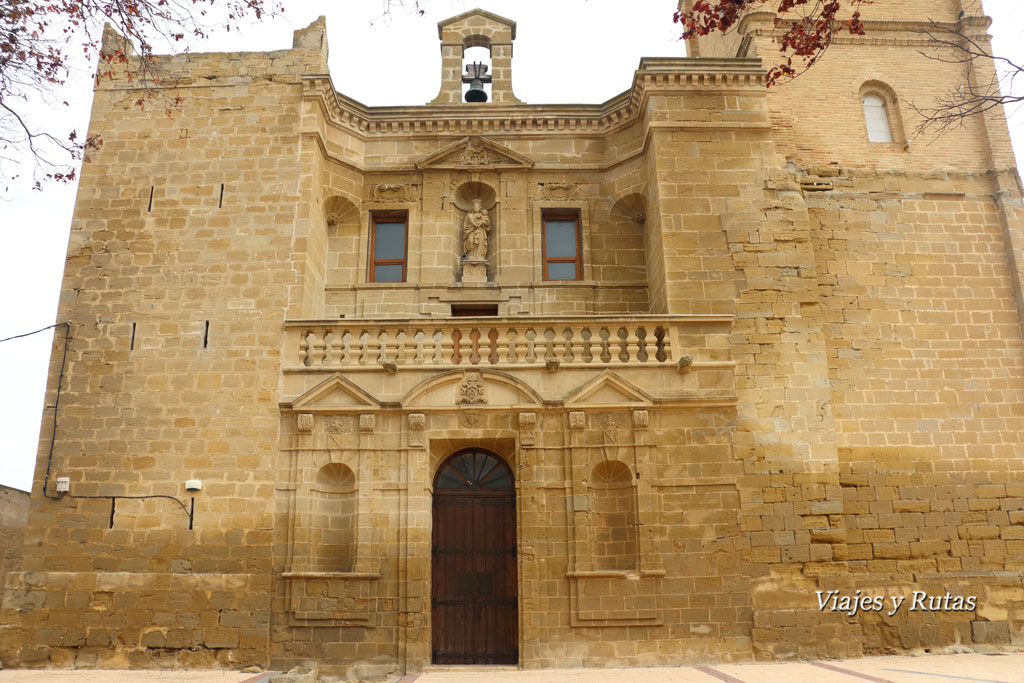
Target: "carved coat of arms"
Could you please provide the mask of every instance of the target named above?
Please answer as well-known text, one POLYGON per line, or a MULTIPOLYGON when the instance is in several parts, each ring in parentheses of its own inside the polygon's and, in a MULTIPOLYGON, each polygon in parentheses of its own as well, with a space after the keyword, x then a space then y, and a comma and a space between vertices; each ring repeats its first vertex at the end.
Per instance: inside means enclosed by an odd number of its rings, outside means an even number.
POLYGON ((460 385, 458 391, 459 395, 456 403, 462 405, 485 404, 487 401, 484 395, 484 384, 480 375, 478 372, 469 372, 460 385))

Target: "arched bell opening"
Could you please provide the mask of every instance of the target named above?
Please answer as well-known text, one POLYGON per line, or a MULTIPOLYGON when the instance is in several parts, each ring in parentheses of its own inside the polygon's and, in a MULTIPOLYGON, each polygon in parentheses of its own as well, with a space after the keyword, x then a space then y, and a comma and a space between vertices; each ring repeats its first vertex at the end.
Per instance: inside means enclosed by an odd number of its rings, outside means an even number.
POLYGON ((491 86, 493 69, 491 54, 490 38, 480 35, 467 37, 463 44, 463 54, 462 97, 464 102, 481 104, 492 100, 491 86))

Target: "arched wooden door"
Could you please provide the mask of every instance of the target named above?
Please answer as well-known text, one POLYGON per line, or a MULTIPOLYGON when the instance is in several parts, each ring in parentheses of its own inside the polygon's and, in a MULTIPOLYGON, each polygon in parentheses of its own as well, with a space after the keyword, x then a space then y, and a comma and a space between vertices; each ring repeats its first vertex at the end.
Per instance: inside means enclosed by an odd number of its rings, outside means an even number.
POLYGON ((432 550, 432 660, 437 664, 518 664, 518 632, 515 493, 512 471, 500 457, 481 449, 467 449, 452 455, 440 466, 434 481, 432 550))

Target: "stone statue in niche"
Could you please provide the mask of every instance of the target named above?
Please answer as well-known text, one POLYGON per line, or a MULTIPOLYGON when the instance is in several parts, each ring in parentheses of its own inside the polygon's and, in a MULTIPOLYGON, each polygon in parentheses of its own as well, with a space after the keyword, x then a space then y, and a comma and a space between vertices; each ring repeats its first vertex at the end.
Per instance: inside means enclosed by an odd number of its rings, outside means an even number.
POLYGON ((465 257, 471 260, 485 260, 487 256, 488 234, 490 230, 490 220, 487 213, 482 208, 480 199, 474 199, 472 208, 465 218, 463 229, 463 246, 465 257))
POLYGON ((462 230, 463 252, 461 261, 462 265, 462 282, 467 283, 481 283, 487 281, 487 257, 488 237, 491 227, 489 215, 482 207, 482 200, 477 198, 472 200, 472 208, 466 216, 464 221, 462 230))

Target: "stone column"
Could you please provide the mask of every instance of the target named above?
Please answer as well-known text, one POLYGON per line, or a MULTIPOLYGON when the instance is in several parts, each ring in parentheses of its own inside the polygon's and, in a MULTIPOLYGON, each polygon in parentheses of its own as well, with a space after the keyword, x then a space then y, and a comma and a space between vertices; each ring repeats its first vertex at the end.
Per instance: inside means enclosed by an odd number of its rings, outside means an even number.
POLYGON ((514 94, 512 88, 512 64, 513 44, 509 43, 491 43, 492 74, 492 102, 505 104, 522 102, 514 94))
POLYGON ((462 65, 464 54, 464 49, 461 42, 451 43, 441 43, 442 65, 442 80, 439 93, 429 104, 437 104, 460 103, 462 98, 462 65))

